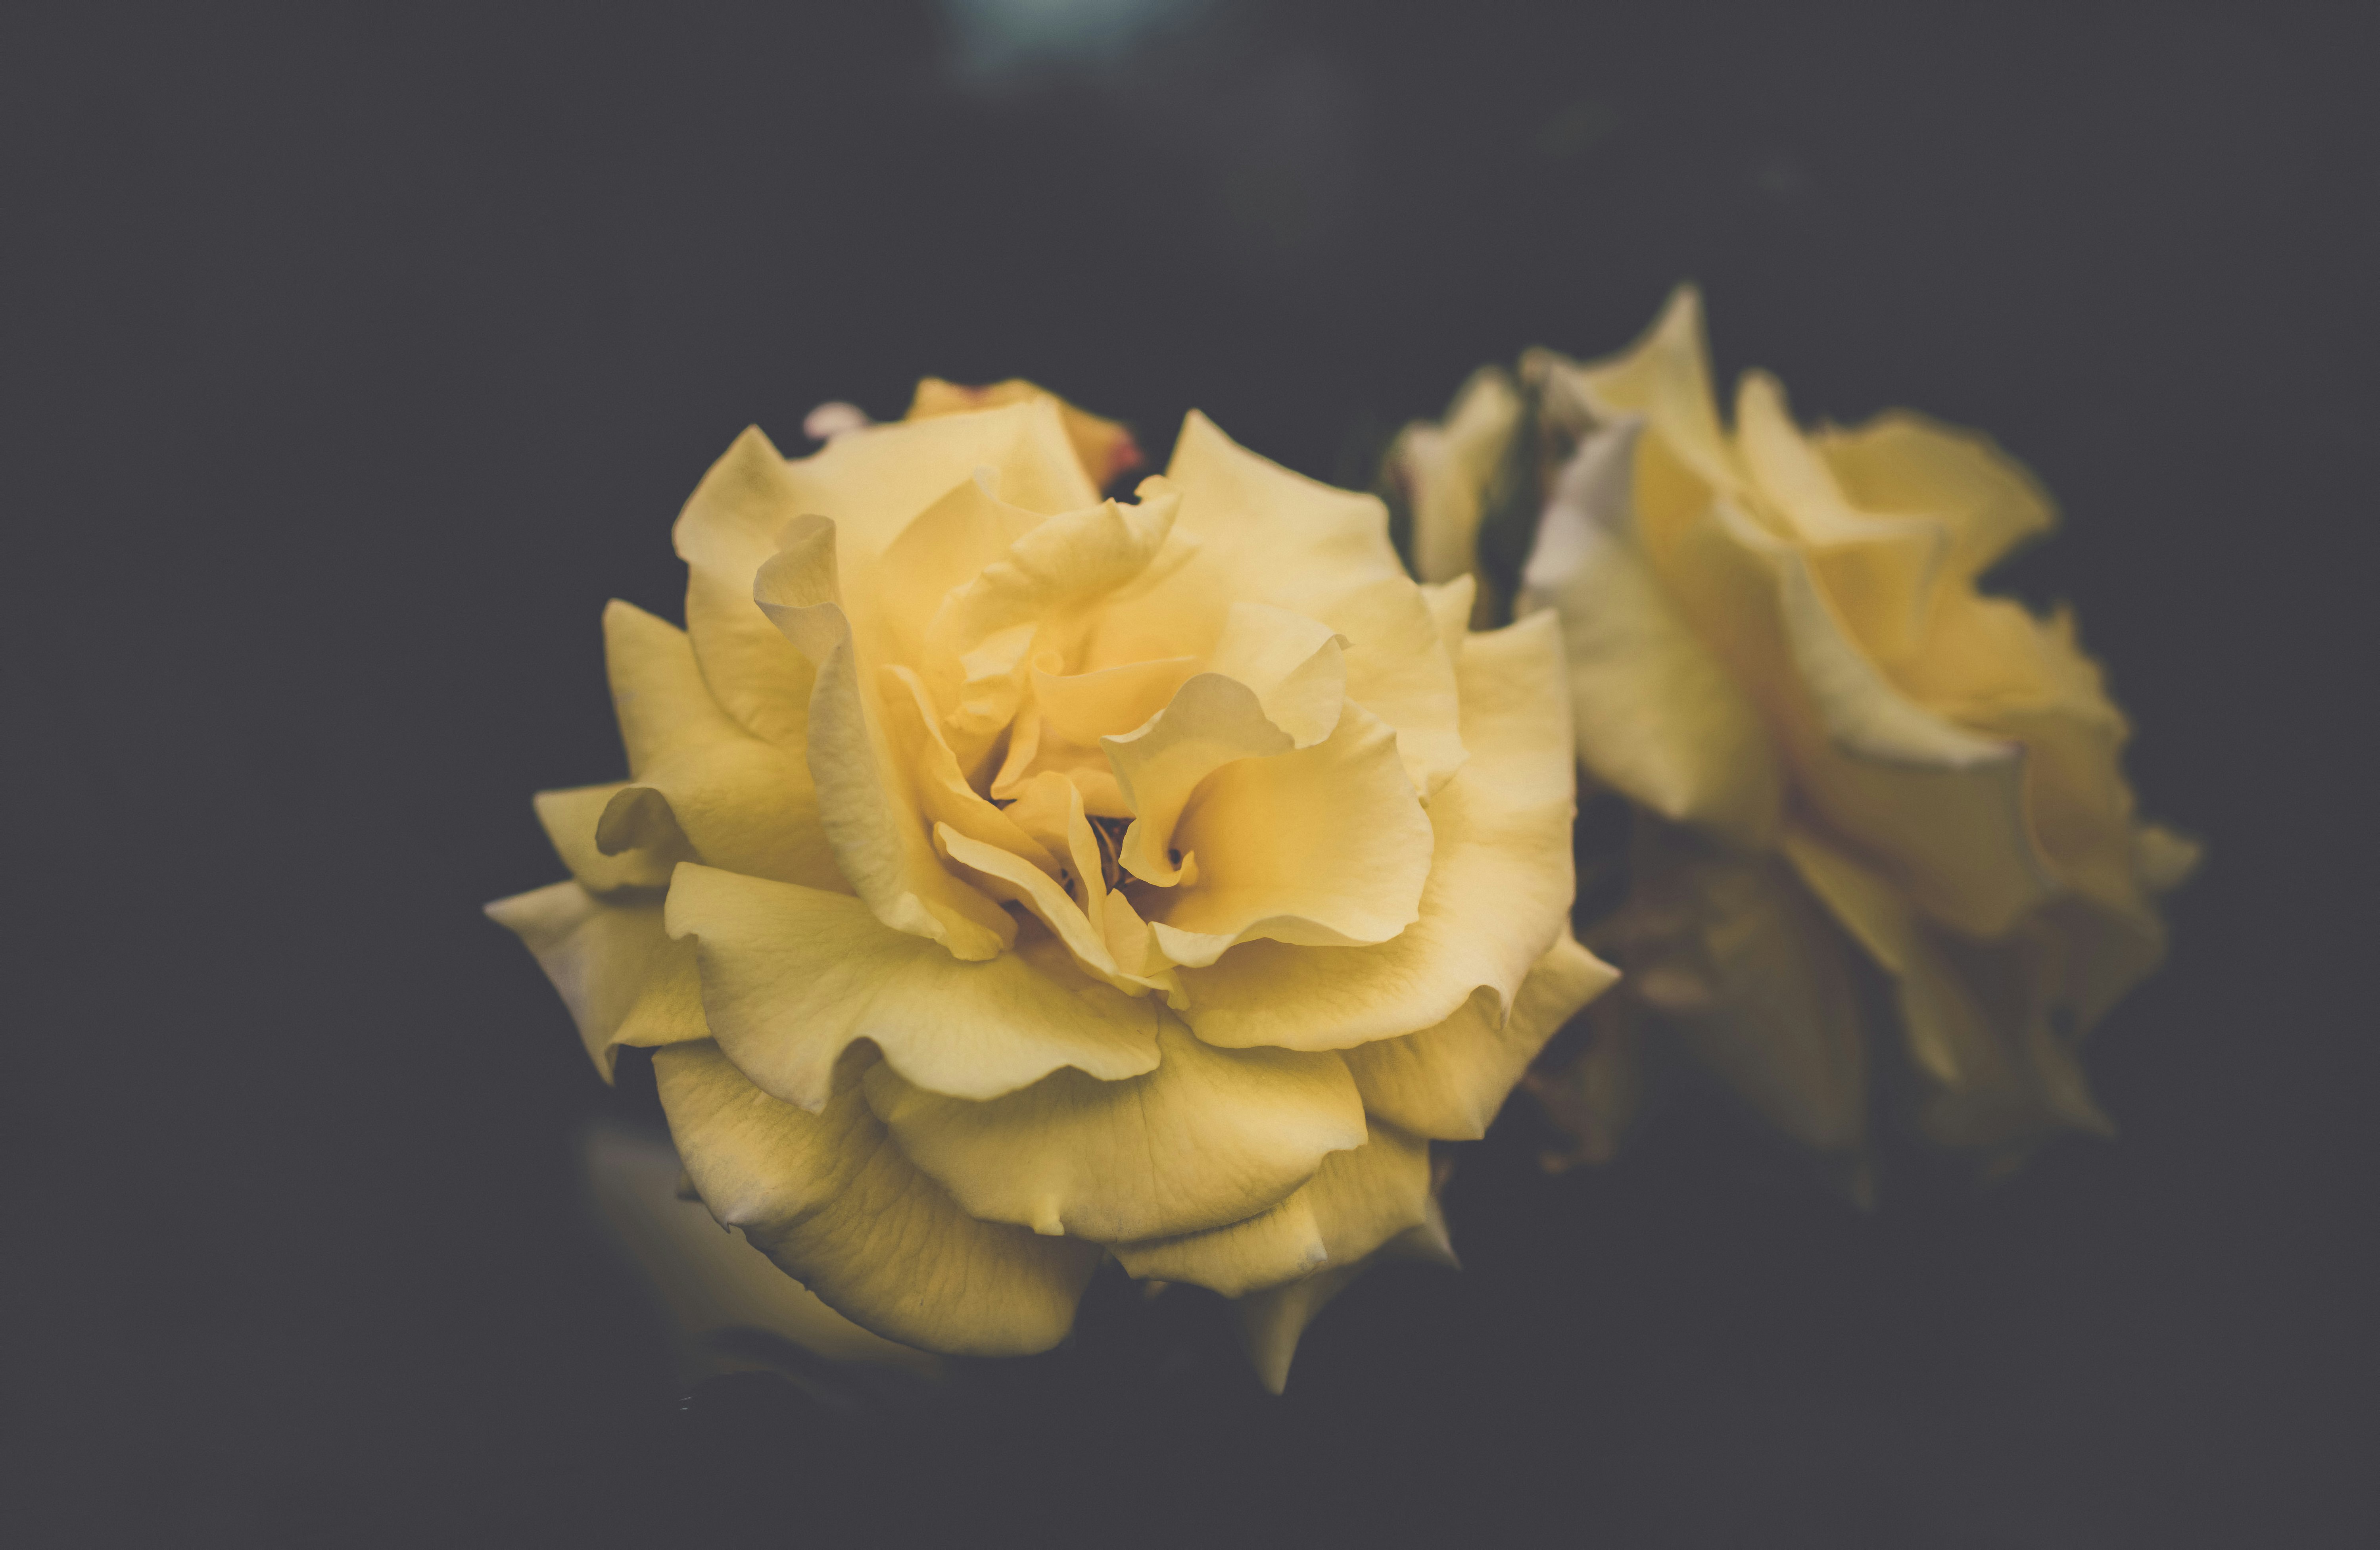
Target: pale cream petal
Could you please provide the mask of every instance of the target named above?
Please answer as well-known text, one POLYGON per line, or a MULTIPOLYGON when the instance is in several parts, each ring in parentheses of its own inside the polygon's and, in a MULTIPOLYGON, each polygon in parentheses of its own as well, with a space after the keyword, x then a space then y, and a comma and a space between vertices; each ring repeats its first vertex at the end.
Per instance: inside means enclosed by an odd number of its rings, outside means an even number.
POLYGON ((1367 1112, 1415 1134, 1441 1141, 1482 1138, 1513 1087, 1553 1033, 1617 979, 1618 972, 1564 934, 1529 972, 1506 1016, 1496 995, 1483 986, 1447 1021, 1415 1034, 1362 1044, 1343 1052, 1367 1112))
POLYGON ((1971 580, 2021 543, 2046 532, 2056 520, 2054 504, 2031 473, 1984 433, 1946 425, 1908 410, 1889 410, 1852 430, 1828 430, 1812 438, 1849 499, 1866 511, 1925 514, 1946 521, 1954 536, 1945 568, 1947 580, 1971 580))
POLYGON ((1545 615, 1468 639, 1457 666, 1466 763, 1427 810, 1434 848, 1415 921, 1391 941, 1366 947, 1310 948, 1261 941, 1240 944, 1208 968, 1182 971, 1192 1004, 1184 1015, 1203 1040, 1229 1047, 1343 1048, 1433 1026, 1453 1015, 1484 985, 1507 1003, 1566 924, 1573 889, 1571 828, 1575 811, 1575 778, 1560 637, 1554 617, 1545 615))
POLYGON ((748 732, 712 701, 686 633, 629 604, 614 601, 604 612, 606 654, 613 699, 634 778, 604 809, 596 836, 599 850, 624 858, 641 849, 657 860, 690 859, 748 874, 840 891, 847 890, 820 823, 812 784, 801 750, 767 742, 748 732))
POLYGON ((650 1047, 708 1037, 694 956, 686 945, 671 941, 663 929, 662 909, 659 903, 611 904, 597 898, 576 882, 565 882, 488 904, 488 915, 520 937, 564 1000, 601 1075, 612 1081, 619 1045, 650 1047))
POLYGON ((1181 965, 1208 965, 1235 943, 1256 939, 1332 946, 1374 944, 1394 937, 1415 921, 1432 862, 1432 824, 1402 767, 1393 729, 1357 705, 1347 704, 1330 738, 1307 749, 1223 764, 1203 781, 1171 836, 1172 847, 1196 859, 1198 877, 1148 906, 1151 926, 1167 956, 1181 965))
POLYGON ((1548 500, 1524 577, 1518 608, 1524 615, 1549 607, 1560 617, 1580 762, 1603 782, 1672 821, 1700 824, 1751 848, 1770 842, 1781 807, 1783 780, 1767 729, 1735 676, 1682 615, 1656 575, 1636 534, 1633 485, 1640 421, 1633 419, 1590 436, 1564 468, 1548 500))
POLYGON ((1828 463, 1791 421, 1781 386, 1767 372, 1749 372, 1738 384, 1736 445, 1760 494, 1801 541, 1829 598, 1861 644, 1881 663, 1905 659, 1924 641, 1939 578, 1951 551, 1952 536, 1948 522, 1934 516, 1881 514, 1858 508, 1846 497, 1828 463))
POLYGON ((1010 852, 1029 865, 1054 875, 1062 863, 1005 812, 967 785, 955 756, 943 738, 924 684, 911 668, 893 666, 883 669, 880 699, 888 724, 888 740, 897 766, 911 771, 925 820, 930 824, 946 825, 979 843, 1010 852))
POLYGON ((854 1088, 814 1115, 775 1099, 750 1083, 715 1045, 691 1043, 656 1055, 655 1072, 676 1146, 703 1201, 722 1223, 741 1228, 748 1240, 838 1312, 888 1340, 950 1354, 1009 1356, 1048 1349, 1070 1329, 1076 1302, 1101 1254, 1097 1246, 972 1219, 904 1157, 854 1088))
POLYGON ((759 609, 817 667, 805 751, 825 835, 842 877, 886 926, 942 945, 953 956, 969 960, 990 959, 1014 940, 1014 922, 996 904, 947 871, 933 848, 909 768, 895 759, 870 696, 863 694, 856 639, 839 598, 835 525, 822 518, 804 518, 788 526, 784 547, 761 568, 753 584, 759 609))
POLYGON ((1344 665, 1345 696, 1395 728, 1401 759, 1414 786, 1427 799, 1435 795, 1467 757, 1460 736, 1460 713, 1453 663, 1461 641, 1449 651, 1428 598, 1411 581, 1399 576, 1364 584, 1322 608, 1317 616, 1348 643, 1344 665))
POLYGON ((1390 458, 1405 482, 1413 514, 1415 570, 1425 582, 1441 583, 1475 572, 1477 534, 1497 474, 1523 425, 1524 400, 1508 372, 1492 365, 1476 371, 1458 391, 1442 423, 1408 425, 1390 458))
POLYGON ((684 507, 672 531, 675 551, 689 566, 686 616, 692 648, 713 699, 745 728, 765 740, 791 749, 801 746, 812 679, 810 666, 753 604, 753 577, 772 555, 784 525, 808 510, 785 462, 758 428, 748 428, 709 471, 684 507))
POLYGON ((1183 1281, 1209 1288, 1230 1298, 1285 1283, 1328 1266, 1354 1264, 1391 1239, 1430 1221, 1432 1203, 1428 1142, 1375 1120, 1366 1145, 1327 1155, 1315 1177, 1271 1209, 1241 1222, 1205 1232, 1113 1247, 1126 1272, 1136 1278, 1183 1281))
POLYGON ((1167 472, 1183 495, 1181 525, 1203 543, 1191 566, 1208 570, 1229 599, 1265 602, 1309 615, 1357 585, 1405 573, 1388 535, 1387 508, 1377 497, 1333 488, 1291 471, 1236 445, 1202 414, 1193 411, 1185 420, 1167 472))
POLYGON ((978 411, 864 427, 835 437, 815 455, 785 465, 797 512, 825 516, 839 526, 841 562, 849 576, 885 551, 909 524, 929 506, 987 470, 999 500, 1043 515, 1073 511, 1096 504, 1099 494, 1075 457, 1055 401, 1045 397, 978 411))
POLYGON ((713 1037, 753 1081, 787 1102, 816 1112, 830 1097, 836 1064, 852 1042, 871 1039, 904 1077, 935 1092, 981 1100, 1014 1091, 1069 1065, 1108 1080, 1141 1074, 1156 1065, 1158 1009, 1056 965, 1007 952, 981 963, 962 961, 923 938, 887 929, 856 899, 688 864, 678 869, 668 897, 666 921, 672 936, 698 939, 704 1006, 713 1037))
POLYGON ((667 885, 670 872, 678 860, 692 859, 691 848, 674 829, 654 836, 660 843, 623 848, 610 855, 598 847, 598 828, 606 810, 622 792, 631 789, 625 782, 601 785, 540 792, 532 798, 536 813, 550 841, 576 881, 594 894, 604 895, 625 889, 660 890, 667 885))
POLYGON ((1220 1227, 1269 1209, 1315 1176, 1326 1154, 1364 1145, 1366 1134, 1363 1106, 1341 1057, 1278 1050, 1226 1051, 1209 1048, 1169 1019, 1159 1026, 1160 1064, 1143 1076, 1106 1082, 1069 1068, 1001 1098, 978 1103, 925 1092, 880 1063, 864 1078, 866 1098, 913 1163, 943 1186, 970 1215, 1107 1243, 1171 1236, 1220 1227))

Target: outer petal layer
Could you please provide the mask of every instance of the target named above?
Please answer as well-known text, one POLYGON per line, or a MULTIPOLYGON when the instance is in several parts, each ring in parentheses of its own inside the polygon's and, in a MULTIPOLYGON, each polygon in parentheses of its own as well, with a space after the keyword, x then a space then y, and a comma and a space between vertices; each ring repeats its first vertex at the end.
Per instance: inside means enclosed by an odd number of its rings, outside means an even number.
POLYGON ((1064 965, 1011 952, 984 962, 958 961, 935 943, 884 928, 859 900, 686 864, 674 876, 666 908, 669 932, 698 944, 706 1018, 722 1048, 751 1080, 781 1100, 818 1113, 830 1100, 836 1065, 851 1043, 871 1039, 904 1078, 931 1091, 971 1099, 996 1098, 1071 1065, 1106 1081, 1138 1075, 1156 1067, 1158 1008, 1089 980, 1064 965))
POLYGON ((1099 1258, 1097 1246, 974 1220, 906 1161, 853 1089, 813 1115, 774 1099, 749 1083, 715 1046, 699 1043, 672 1046, 654 1058, 660 1092, 680 1154, 699 1194, 722 1224, 743 1228, 748 1239, 838 1312, 885 1338, 941 1352, 991 1356, 1027 1354, 1055 1346, 1071 1326, 1076 1302, 1099 1258))
POLYGON ((612 1081, 619 1045, 652 1047, 708 1037, 694 957, 685 945, 672 942, 662 929, 662 909, 658 904, 605 904, 572 881, 489 903, 485 912, 521 938, 562 996, 601 1075, 612 1081))
POLYGON ((971 1215, 1108 1243, 1220 1227, 1268 1209, 1314 1176, 1326 1155, 1366 1143, 1364 1107, 1339 1056, 1272 1050, 1229 1052, 1208 1048, 1169 1019, 1159 1031, 1161 1063, 1143 1076, 1108 1082, 1068 1069, 1005 1097, 978 1103, 929 1092, 903 1080, 884 1064, 869 1069, 864 1083, 868 1101, 916 1165, 944 1186, 971 1215))
POLYGON ((1446 1022, 1420 1032, 1357 1046, 1344 1053, 1366 1112, 1417 1135, 1439 1140, 1475 1140, 1483 1137, 1508 1095, 1551 1035, 1618 977, 1617 972, 1564 934, 1529 972, 1506 1016, 1495 995, 1483 987, 1446 1022))

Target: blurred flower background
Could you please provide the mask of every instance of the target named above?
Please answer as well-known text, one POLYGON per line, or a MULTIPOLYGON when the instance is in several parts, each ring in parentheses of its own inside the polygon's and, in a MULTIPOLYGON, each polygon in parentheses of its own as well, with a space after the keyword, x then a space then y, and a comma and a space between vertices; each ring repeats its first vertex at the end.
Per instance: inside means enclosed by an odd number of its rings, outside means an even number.
POLYGON ((2373 1049, 2364 992, 2369 529, 2379 124, 2351 12, 2092 2, 2051 8, 915 0, 911 4, 259 10, 28 5, 0 19, 11 246, 7 695, 18 799, 11 1106, 12 1543, 700 1543, 731 1522, 865 1540, 854 1524, 992 1522, 1160 1543, 1199 1513, 1267 1533, 1692 1545, 2350 1545, 2373 1532, 2373 1049), (1681 279, 1702 287, 1724 381, 1755 365, 1791 381, 1797 415, 1850 423, 1898 403, 1987 431, 2057 494, 2063 529, 1991 578, 2040 610, 2070 598, 2137 731, 2126 761, 2144 808, 2216 845, 2172 911, 2174 958, 2094 1035, 2087 1065, 2118 1139, 2059 1142, 2002 1186, 1853 1211, 1710 1092, 1681 1099, 1607 1166, 1549 1178, 1518 1111, 1465 1158, 1446 1196, 1463 1274, 1390 1268, 1350 1289, 1307 1335, 1288 1397, 1268 1401, 1194 1300, 1090 1305, 1072 1348, 968 1386, 968 1409, 849 1387, 731 1388, 684 1412, 662 1312, 584 1201, 578 1146, 590 1120, 635 1127, 650 1090, 601 1091, 549 989, 476 905, 549 875, 524 793, 617 767, 596 624, 607 595, 674 616, 683 574, 655 536, 716 450, 753 420, 789 450, 820 402, 897 415, 918 378, 1030 379, 1135 427, 1154 467, 1188 407, 1293 469, 1360 487, 1398 426, 1437 415, 1472 368, 1542 344, 1585 359, 1621 348, 1681 279))

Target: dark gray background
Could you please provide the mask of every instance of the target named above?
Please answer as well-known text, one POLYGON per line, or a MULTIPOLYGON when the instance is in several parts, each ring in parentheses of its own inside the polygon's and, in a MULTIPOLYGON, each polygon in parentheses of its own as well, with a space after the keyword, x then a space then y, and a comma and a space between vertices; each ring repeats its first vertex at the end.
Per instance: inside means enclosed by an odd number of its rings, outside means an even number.
POLYGON ((0 22, 5 232, 8 842, 8 1514, 38 1543, 545 1543, 866 1542, 844 1514, 1144 1544, 1206 1512, 1252 1535, 1632 1545, 2133 1546, 2373 1543, 2372 727, 2375 125, 2371 43, 2350 11, 2081 3, 2043 8, 1160 5, 1151 24, 1050 48, 918 4, 653 7, 12 7, 0 22), (596 625, 607 596, 678 612, 667 522, 707 463, 751 420, 790 448, 820 399, 897 413, 916 376, 1028 376, 1136 425, 1159 459, 1190 406, 1293 468, 1350 479, 1382 434, 1525 345, 1616 348, 1684 276, 1705 286, 1721 370, 1775 369, 1807 418, 1907 404, 1993 431, 2060 495, 2068 525, 2008 572, 2024 596, 2070 599, 2140 730, 2129 761, 2147 811, 2210 839, 2213 860, 2177 904, 2175 960, 2105 1027, 2091 1064, 2122 1140, 2065 1145, 1981 1201, 1902 1198, 1866 1221, 1693 1105, 1609 1172, 1545 1180, 1509 1125, 1467 1161, 1454 1200, 1464 1275, 1378 1274, 1312 1331, 1286 1401, 1263 1403, 1195 1303, 1153 1336, 1113 1309, 1074 1353, 977 1378, 990 1419, 837 1421, 758 1405, 680 1414, 652 1320, 577 1214, 569 1137, 607 1104, 548 987, 477 905, 553 877, 527 793, 618 775, 596 625))

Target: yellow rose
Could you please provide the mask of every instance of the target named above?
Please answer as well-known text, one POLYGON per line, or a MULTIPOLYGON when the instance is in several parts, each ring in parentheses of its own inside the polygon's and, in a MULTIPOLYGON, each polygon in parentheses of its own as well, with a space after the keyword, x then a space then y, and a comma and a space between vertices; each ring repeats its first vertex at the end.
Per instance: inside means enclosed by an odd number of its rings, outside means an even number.
POLYGON ((990 391, 1000 407, 970 409, 930 383, 908 421, 844 430, 813 457, 788 461, 749 430, 703 479, 674 528, 690 575, 685 631, 618 602, 603 619, 629 780, 539 795, 536 808, 572 879, 490 907, 538 956, 606 1075, 620 1044, 650 1046, 674 1139, 701 1200, 833 1310, 880 1336, 934 1352, 1013 1355, 1057 1343, 1094 1268, 1111 1255, 1133 1276, 1203 1285, 1232 1299, 1263 1379, 1278 1390, 1305 1322, 1372 1256, 1402 1249, 1444 1256, 1428 1142, 1477 1137, 1547 1037, 1612 975, 1569 936, 1574 787, 1559 632, 1551 617, 1471 634, 1469 582, 1420 588, 1398 566, 1378 500, 1321 486, 1245 451, 1193 413, 1165 476, 1143 481, 1132 504, 1098 498, 1113 440, 1027 384, 990 391))
POLYGON ((1854 954, 1888 980, 1893 1065, 1910 1074, 1913 1126, 1928 1141, 2003 1168, 2058 1129, 2107 1130, 2075 1054, 2078 1040, 2165 950, 2155 897, 2190 870, 2195 847, 2135 819, 2118 756, 2129 731, 2062 609, 2046 620, 1975 587, 1985 568, 2052 524, 2051 504, 2029 474, 1984 437, 1895 410, 1852 430, 1798 428, 1773 377, 1746 373, 1729 426, 1714 400, 1697 296, 1682 288, 1635 348, 1593 365, 1533 351, 1519 375, 1475 378, 1444 426, 1409 432, 1391 464, 1415 515, 1415 548, 1441 579, 1495 532, 1491 479, 1524 494, 1536 517, 1516 607, 1561 618, 1581 764, 1641 814, 1626 853, 1628 902, 1589 938, 1629 970, 1628 993, 1598 1006, 1580 1058, 1531 1082, 1592 1155, 1607 1152, 1633 1093, 1633 1015, 1650 1014, 1791 1137, 1836 1158, 1854 1188, 1864 1189, 1873 1047, 1864 1032, 1854 954))

